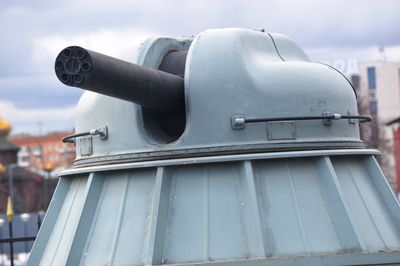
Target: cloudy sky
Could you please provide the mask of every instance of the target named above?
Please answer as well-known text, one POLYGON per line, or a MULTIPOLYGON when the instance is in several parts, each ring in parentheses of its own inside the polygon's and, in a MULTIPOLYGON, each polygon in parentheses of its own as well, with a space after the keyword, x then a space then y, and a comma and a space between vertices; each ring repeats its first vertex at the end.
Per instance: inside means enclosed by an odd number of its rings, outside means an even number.
POLYGON ((56 80, 53 69, 54 58, 61 49, 70 45, 81 45, 87 48, 115 56, 120 51, 128 48, 142 36, 155 35, 194 35, 205 29, 225 27, 264 28, 269 32, 278 32, 290 36, 309 54, 314 61, 324 61, 333 64, 348 64, 354 67, 354 62, 378 60, 384 56, 377 49, 383 45, 386 58, 392 61, 400 61, 400 0, 297 0, 245 0, 241 1, 229 0, 182 1, 152 0, 141 1, 131 0, 115 0, 111 1, 91 0, 86 1, 80 0, 61 1, 49 0, 37 1, 19 0, 0 0, 0 116, 12 121, 14 133, 28 132, 33 134, 55 130, 69 129, 73 127, 73 111, 82 91, 78 89, 66 87, 56 80))

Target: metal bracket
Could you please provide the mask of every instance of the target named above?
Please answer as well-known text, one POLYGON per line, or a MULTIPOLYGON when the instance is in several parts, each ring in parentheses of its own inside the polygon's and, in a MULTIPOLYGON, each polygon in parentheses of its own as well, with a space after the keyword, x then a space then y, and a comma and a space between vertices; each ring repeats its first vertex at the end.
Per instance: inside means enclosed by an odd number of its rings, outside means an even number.
MULTIPOLYGON (((355 125, 356 124, 356 120, 354 119, 349 118, 348 121, 349 124, 351 124, 355 125)), ((347 113, 348 116, 352 116, 353 115, 349 110, 347 113)))
POLYGON ((232 129, 237 130, 244 129, 246 125, 246 121, 244 116, 242 115, 234 115, 236 116, 232 116, 231 121, 231 125, 232 129))
POLYGON ((75 143, 75 138, 85 136, 89 136, 99 135, 101 140, 107 140, 108 138, 108 130, 107 126, 101 126, 101 127, 87 131, 88 132, 82 132, 66 136, 62 138, 62 142, 67 143, 75 143))
POLYGON ((326 111, 321 115, 324 117, 328 117, 323 119, 323 124, 326 126, 331 126, 332 124, 332 120, 339 120, 341 119, 341 115, 339 114, 332 114, 331 112, 327 111, 326 111))
POLYGON ((89 131, 91 136, 95 135, 99 135, 101 140, 106 140, 108 137, 108 130, 107 126, 103 126, 96 129, 93 129, 89 131))

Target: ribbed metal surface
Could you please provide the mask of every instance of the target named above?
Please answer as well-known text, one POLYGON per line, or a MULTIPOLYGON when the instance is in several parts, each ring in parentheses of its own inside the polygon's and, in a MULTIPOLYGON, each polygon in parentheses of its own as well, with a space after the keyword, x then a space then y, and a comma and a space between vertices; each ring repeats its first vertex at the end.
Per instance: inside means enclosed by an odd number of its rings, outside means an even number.
POLYGON ((58 189, 65 185, 69 188, 58 211, 53 206, 61 200, 55 198, 46 219, 50 219, 55 215, 54 224, 44 223, 48 227, 54 227, 50 235, 46 236, 46 228, 40 232, 39 239, 49 239, 41 255, 40 248, 35 247, 30 259, 30 265, 128 265, 189 263, 193 262, 250 265, 266 261, 288 265, 294 261, 304 265, 334 265, 339 261, 349 264, 361 264, 368 257, 359 255, 363 253, 368 254, 370 263, 392 263, 400 261, 400 223, 399 206, 392 194, 374 158, 368 154, 359 156, 313 157, 286 159, 254 160, 181 166, 167 166, 95 173, 85 176, 62 177, 58 189))

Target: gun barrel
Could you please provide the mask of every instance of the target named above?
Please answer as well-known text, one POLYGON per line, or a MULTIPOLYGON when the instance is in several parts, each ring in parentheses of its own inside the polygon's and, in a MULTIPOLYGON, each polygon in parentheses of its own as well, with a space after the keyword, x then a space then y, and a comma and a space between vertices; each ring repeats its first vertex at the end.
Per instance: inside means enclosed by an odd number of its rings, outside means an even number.
POLYGON ((62 50, 57 57, 55 63, 55 71, 58 78, 64 84, 95 92, 109 96, 129 101, 140 105, 143 107, 159 111, 184 112, 184 80, 182 77, 158 70, 145 67, 108 56, 76 46, 71 46, 62 50))

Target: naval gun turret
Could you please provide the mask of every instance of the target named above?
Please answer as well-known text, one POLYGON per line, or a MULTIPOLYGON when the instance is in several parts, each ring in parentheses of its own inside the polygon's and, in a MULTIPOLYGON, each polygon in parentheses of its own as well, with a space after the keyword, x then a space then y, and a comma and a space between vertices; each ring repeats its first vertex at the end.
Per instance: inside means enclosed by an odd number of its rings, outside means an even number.
POLYGON ((284 35, 234 28, 209 30, 188 38, 151 37, 132 52, 133 64, 79 47, 68 47, 61 52, 55 63, 56 74, 63 83, 87 90, 78 102, 74 134, 63 139, 76 143, 76 157, 73 168, 61 172, 59 182, 29 259, 28 265, 340 265, 394 265, 400 262, 400 208, 375 158, 380 152, 365 148, 359 136, 359 123, 371 121, 369 117, 358 113, 355 92, 348 80, 337 70, 329 66, 312 62, 300 47, 284 35))

